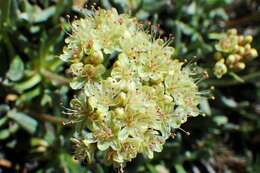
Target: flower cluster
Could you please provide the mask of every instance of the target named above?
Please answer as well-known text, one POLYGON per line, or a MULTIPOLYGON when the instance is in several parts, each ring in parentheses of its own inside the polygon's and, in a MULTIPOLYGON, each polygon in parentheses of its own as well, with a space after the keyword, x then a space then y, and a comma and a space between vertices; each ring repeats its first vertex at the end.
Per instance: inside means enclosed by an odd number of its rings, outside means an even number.
POLYGON ((214 73, 216 77, 220 78, 229 70, 239 71, 245 69, 246 65, 246 62, 250 61, 258 56, 256 49, 250 47, 253 40, 253 37, 250 35, 242 36, 244 35, 238 35, 237 30, 235 29, 229 29, 223 38, 219 40, 219 42, 215 45, 217 51, 214 55, 214 57, 217 61, 214 68, 214 73))
POLYGON ((74 76, 71 87, 79 90, 78 96, 71 100, 71 108, 70 113, 72 118, 71 122, 75 122, 78 132, 73 141, 76 143, 76 157, 81 159, 85 158, 89 161, 93 160, 94 153, 98 150, 103 152, 105 161, 111 163, 115 166, 119 166, 136 157, 139 153, 143 154, 149 158, 153 158, 154 152, 160 152, 165 142, 171 135, 173 130, 180 127, 182 123, 186 122, 188 116, 197 116, 199 113, 198 105, 200 100, 200 94, 194 78, 195 74, 194 70, 175 59, 171 59, 171 56, 174 52, 174 48, 168 46, 167 42, 161 39, 156 39, 146 31, 144 30, 142 25, 138 23, 136 19, 124 14, 119 15, 115 9, 107 10, 99 9, 83 19, 76 20, 72 24, 72 34, 65 41, 67 44, 61 57, 63 60, 71 63, 69 70, 74 76))

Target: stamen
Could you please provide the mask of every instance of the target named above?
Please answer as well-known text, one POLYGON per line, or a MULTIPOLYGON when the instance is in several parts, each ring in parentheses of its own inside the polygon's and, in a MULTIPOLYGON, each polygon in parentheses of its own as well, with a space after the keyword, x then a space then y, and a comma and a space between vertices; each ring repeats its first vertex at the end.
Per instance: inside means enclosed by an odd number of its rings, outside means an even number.
POLYGON ((186 131, 180 127, 178 129, 182 131, 183 132, 188 136, 190 135, 190 132, 186 131))

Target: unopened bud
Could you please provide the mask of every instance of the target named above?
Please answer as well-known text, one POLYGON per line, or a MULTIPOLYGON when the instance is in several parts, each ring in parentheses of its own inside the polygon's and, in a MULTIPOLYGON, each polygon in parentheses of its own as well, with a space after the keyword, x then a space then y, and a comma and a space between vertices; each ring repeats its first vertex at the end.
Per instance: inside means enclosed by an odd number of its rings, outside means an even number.
POLYGON ((247 50, 251 49, 251 45, 249 44, 247 44, 243 47, 247 50))
POLYGON ((214 69, 214 73, 217 78, 221 78, 226 72, 227 74, 227 68, 225 64, 224 63, 224 59, 222 59, 216 63, 214 69))
POLYGON ((249 36, 246 36, 244 40, 245 40, 246 43, 251 43, 253 41, 253 37, 251 35, 247 35, 249 36))
POLYGON ((237 38, 239 46, 240 45, 244 45, 245 40, 244 37, 245 36, 239 35, 237 38))
POLYGON ((250 51, 250 54, 252 58, 256 58, 258 55, 258 53, 256 49, 252 48, 250 51))
POLYGON ((239 45, 235 45, 234 47, 234 51, 236 52, 240 52, 239 51, 240 46, 239 45))
POLYGON ((43 146, 39 146, 38 148, 37 146, 36 152, 42 153, 46 152, 46 150, 47 148, 43 146))
POLYGON ((121 102, 119 103, 124 105, 126 102, 126 96, 127 98, 126 93, 122 92, 120 93, 119 93, 118 97, 117 97, 119 102, 121 102))
POLYGON ((241 46, 240 45, 237 53, 241 55, 243 55, 245 52, 245 48, 241 46))
POLYGON ((236 63, 236 59, 235 55, 232 54, 228 56, 226 63, 230 65, 234 63, 235 61, 236 63))
POLYGON ((235 62, 236 60, 237 62, 241 60, 242 58, 242 56, 238 54, 234 54, 235 58, 235 62))
POLYGON ((102 63, 104 59, 103 54, 101 51, 95 51, 90 57, 90 59, 91 63, 96 64, 94 65, 101 64, 102 63))
POLYGON ((68 44, 69 43, 71 39, 69 37, 65 39, 65 43, 68 44))
POLYGON ((239 63, 236 63, 235 67, 237 70, 241 70, 245 69, 246 66, 245 63, 241 62, 237 62, 239 63))
POLYGON ((228 35, 236 35, 237 33, 237 29, 233 28, 234 29, 229 29, 227 32, 228 35))
POLYGON ((116 115, 120 117, 122 117, 125 113, 123 108, 119 107, 120 108, 116 108, 115 111, 116 115))
POLYGON ((222 54, 220 52, 216 52, 214 55, 214 59, 218 61, 219 60, 223 58, 222 54))

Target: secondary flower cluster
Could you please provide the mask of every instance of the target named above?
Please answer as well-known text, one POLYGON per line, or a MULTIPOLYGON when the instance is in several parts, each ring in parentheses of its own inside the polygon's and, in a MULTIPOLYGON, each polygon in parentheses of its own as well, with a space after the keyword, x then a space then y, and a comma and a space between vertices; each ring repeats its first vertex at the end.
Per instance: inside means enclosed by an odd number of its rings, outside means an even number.
POLYGON ((196 74, 193 70, 177 60, 172 60, 171 56, 174 52, 174 48, 168 46, 166 42, 161 39, 156 39, 145 31, 142 25, 138 23, 136 19, 124 14, 119 15, 115 9, 106 11, 106 10, 99 9, 83 19, 77 20, 72 23, 72 33, 66 41, 67 45, 64 49, 61 59, 70 62, 70 70, 74 77, 71 86, 74 89, 79 89, 79 95, 71 101, 71 109, 69 113, 76 125, 78 132, 73 140, 76 144, 76 149, 75 153, 77 158, 92 161, 97 150, 104 152, 104 159, 115 166, 119 166, 136 157, 138 153, 141 153, 152 159, 155 152, 160 152, 166 140, 171 136, 172 130, 179 128, 182 123, 186 122, 188 116, 197 116, 199 113, 198 105, 200 100, 200 94, 197 86, 192 76, 196 74))
POLYGON ((217 45, 215 46, 217 51, 219 51, 214 54, 214 57, 217 61, 214 68, 214 73, 216 77, 221 78, 228 70, 232 70, 239 71, 245 69, 246 65, 246 62, 250 61, 258 56, 256 49, 250 47, 253 40, 253 37, 250 35, 242 36, 244 35, 238 35, 236 29, 230 29, 226 33, 224 38, 220 39, 217 45))

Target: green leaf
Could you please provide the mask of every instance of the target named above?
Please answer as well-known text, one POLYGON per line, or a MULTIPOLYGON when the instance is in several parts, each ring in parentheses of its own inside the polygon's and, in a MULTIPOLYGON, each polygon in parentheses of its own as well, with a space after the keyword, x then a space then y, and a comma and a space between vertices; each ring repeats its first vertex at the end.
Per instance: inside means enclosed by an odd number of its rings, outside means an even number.
POLYGON ((44 137, 45 141, 49 144, 53 144, 55 141, 56 135, 55 133, 55 129, 53 125, 51 124, 46 122, 45 124, 46 130, 45 136, 44 137))
POLYGON ((200 102, 200 107, 202 112, 208 115, 211 115, 212 114, 211 109, 209 104, 208 99, 204 98, 202 98, 200 102))
POLYGON ((17 15, 18 11, 18 1, 14 0, 3 0, 5 1, 0 1, 0 23, 4 23, 4 25, 8 25, 10 26, 14 23, 16 19, 18 14, 17 15))
POLYGON ((214 122, 219 126, 226 124, 228 121, 227 117, 225 116, 215 116, 213 119, 214 122))
POLYGON ((55 7, 53 6, 51 7, 50 7, 44 10, 37 12, 39 13, 34 13, 33 18, 33 22, 40 23, 38 22, 43 22, 47 20, 52 16, 55 14, 55 7))
POLYGON ((17 143, 18 142, 14 139, 15 140, 12 140, 6 144, 6 147, 13 149, 17 143))
POLYGON ((48 147, 49 143, 48 145, 48 142, 40 138, 32 138, 30 142, 31 144, 31 146, 41 146, 48 147))
POLYGON ((17 81, 21 79, 23 76, 24 68, 24 64, 22 60, 21 60, 19 56, 16 56, 12 61, 10 65, 10 67, 7 73, 7 77, 11 80, 13 81, 17 81))
POLYGON ((212 32, 208 34, 208 38, 213 40, 217 40, 221 39, 225 37, 225 34, 222 33, 212 32))
POLYGON ((177 173, 187 173, 183 166, 180 164, 176 164, 175 167, 177 173))
POLYGON ((25 81, 15 85, 15 87, 14 87, 17 91, 22 92, 26 90, 31 88, 40 82, 42 78, 39 74, 37 74, 35 75, 29 79, 25 81))
POLYGON ((2 126, 7 122, 8 118, 6 117, 4 117, 0 119, 0 128, 2 126))
POLYGON ((3 104, 1 105, 0 106, 0 112, 1 114, 0 115, 5 113, 9 111, 10 109, 9 105, 3 104))
POLYGON ((19 127, 16 123, 12 125, 9 127, 9 132, 13 134, 19 129, 19 127))
POLYGON ((235 73, 233 72, 231 72, 229 73, 231 77, 232 77, 239 82, 244 83, 245 81, 235 73))
POLYGON ((22 127, 27 131, 32 134, 36 131, 37 125, 37 121, 29 116, 23 113, 12 111, 8 112, 8 117, 14 120, 22 127))
POLYGON ((232 108, 237 108, 238 107, 238 103, 232 98, 228 98, 224 96, 221 96, 221 100, 227 107, 232 108))
POLYGON ((102 6, 106 8, 107 9, 111 8, 112 7, 110 2, 108 1, 110 0, 101 0, 101 2, 102 6))
POLYGON ((0 140, 3 140, 9 137, 10 135, 10 131, 7 129, 3 129, 5 130, 1 130, 0 133, 0 140))
POLYGON ((86 169, 82 168, 78 162, 74 160, 72 156, 66 153, 61 153, 59 156, 59 158, 61 166, 63 169, 65 173, 74 172, 86 172, 86 169))
POLYGON ((50 95, 46 94, 44 94, 41 100, 41 106, 44 106, 48 104, 51 105, 52 101, 52 99, 50 95))
POLYGON ((157 173, 157 171, 154 166, 148 163, 147 166, 147 167, 149 171, 149 173, 157 173))
POLYGON ((20 105, 20 104, 25 102, 29 102, 34 98, 40 95, 41 94, 41 90, 39 86, 36 86, 38 87, 31 89, 33 90, 29 90, 29 91, 22 94, 19 98, 16 103, 16 105, 20 105))
POLYGON ((175 25, 179 27, 184 34, 189 35, 195 35, 196 33, 195 29, 191 27, 191 26, 186 24, 181 21, 175 21, 175 25))
POLYGON ((218 8, 213 10, 209 13, 209 17, 211 18, 215 18, 218 17, 225 20, 228 20, 228 16, 224 9, 222 8, 218 8))

